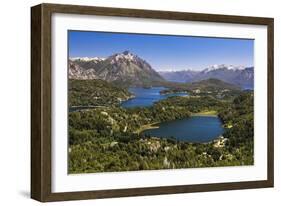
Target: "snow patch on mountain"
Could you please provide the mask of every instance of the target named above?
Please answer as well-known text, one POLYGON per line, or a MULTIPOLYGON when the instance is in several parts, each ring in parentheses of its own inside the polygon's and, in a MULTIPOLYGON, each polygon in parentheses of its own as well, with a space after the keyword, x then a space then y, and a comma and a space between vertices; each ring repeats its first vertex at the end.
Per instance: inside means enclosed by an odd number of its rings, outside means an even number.
POLYGON ((217 65, 219 64, 214 64, 216 65, 212 65, 206 68, 201 72, 206 73, 207 73, 211 71, 222 69, 231 70, 243 70, 247 67, 243 66, 239 65, 240 66, 229 65, 223 64, 217 65))
POLYGON ((101 61, 105 60, 105 58, 97 57, 71 57, 73 58, 68 58, 72 61, 82 61, 86 62, 93 61, 101 61))
POLYGON ((151 65, 141 58, 134 54, 128 51, 123 51, 125 52, 113 54, 105 59, 97 58, 90 58, 86 57, 78 58, 74 58, 70 59, 69 66, 70 70, 69 74, 69 78, 80 79, 96 79, 96 78, 108 81, 109 82, 115 81, 116 82, 124 82, 129 84, 138 85, 142 86, 154 82, 160 82, 165 80, 151 67, 151 65))

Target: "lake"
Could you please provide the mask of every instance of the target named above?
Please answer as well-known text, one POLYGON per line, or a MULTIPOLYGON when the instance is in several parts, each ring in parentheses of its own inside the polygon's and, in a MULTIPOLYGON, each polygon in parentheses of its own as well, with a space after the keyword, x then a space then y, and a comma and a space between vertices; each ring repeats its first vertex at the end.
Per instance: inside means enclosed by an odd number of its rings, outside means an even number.
POLYGON ((190 116, 192 117, 167 122, 158 124, 159 128, 149 129, 142 132, 143 134, 147 134, 154 137, 159 137, 168 138, 173 137, 180 141, 195 142, 202 143, 211 141, 215 139, 223 133, 224 131, 221 120, 215 116, 190 116))
POLYGON ((154 103, 160 100, 162 100, 172 96, 186 96, 189 94, 185 93, 178 93, 166 94, 162 95, 159 93, 163 90, 168 89, 164 87, 155 87, 147 88, 135 87, 131 87, 133 88, 129 88, 129 92, 133 93, 136 96, 133 98, 123 102, 121 105, 121 106, 125 108, 136 107, 143 107, 152 106, 153 104, 154 103))

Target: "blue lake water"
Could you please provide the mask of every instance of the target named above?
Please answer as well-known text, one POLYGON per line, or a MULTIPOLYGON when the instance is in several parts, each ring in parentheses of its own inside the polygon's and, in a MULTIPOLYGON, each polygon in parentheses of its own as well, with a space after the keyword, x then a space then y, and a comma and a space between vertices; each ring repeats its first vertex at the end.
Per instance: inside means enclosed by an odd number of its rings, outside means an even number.
POLYGON ((202 143, 211 141, 221 135, 224 131, 221 120, 217 117, 213 116, 192 116, 189 118, 181 119, 158 124, 159 128, 151 129, 146 130, 141 133, 146 134, 155 137, 170 138, 172 137, 176 139, 181 141, 194 142, 202 143))
POLYGON ((189 94, 185 93, 177 93, 161 95, 160 93, 161 91, 167 89, 164 87, 154 87, 148 88, 132 87, 134 88, 129 88, 129 91, 135 95, 135 97, 126 101, 125 101, 120 105, 125 108, 136 107, 143 107, 152 106, 153 104, 154 103, 160 100, 162 100, 172 96, 185 96, 189 94))

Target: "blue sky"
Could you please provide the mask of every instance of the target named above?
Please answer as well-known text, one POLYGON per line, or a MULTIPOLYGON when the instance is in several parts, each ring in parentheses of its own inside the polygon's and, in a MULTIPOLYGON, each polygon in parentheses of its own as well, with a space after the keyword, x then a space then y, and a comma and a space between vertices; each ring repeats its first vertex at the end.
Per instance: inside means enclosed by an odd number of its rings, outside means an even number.
POLYGON ((254 40, 244 39, 216 38, 210 38, 187 36, 150 35, 100 32, 86 31, 69 31, 68 35, 69 57, 107 57, 113 54, 128 50, 149 62, 155 70, 181 70, 188 69, 201 70, 211 65, 218 64, 254 66, 254 40))

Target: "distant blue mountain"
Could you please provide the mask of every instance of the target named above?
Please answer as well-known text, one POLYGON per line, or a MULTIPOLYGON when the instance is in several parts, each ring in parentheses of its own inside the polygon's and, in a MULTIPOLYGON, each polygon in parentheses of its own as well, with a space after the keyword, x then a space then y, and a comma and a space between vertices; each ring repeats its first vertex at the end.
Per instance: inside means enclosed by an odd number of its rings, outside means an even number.
POLYGON ((210 67, 209 67, 201 71, 186 70, 178 71, 171 71, 167 72, 163 71, 158 73, 162 76, 162 77, 168 81, 179 82, 194 82, 212 78, 221 80, 241 87, 247 89, 253 89, 254 83, 254 67, 240 67, 221 65, 215 65, 210 67))

